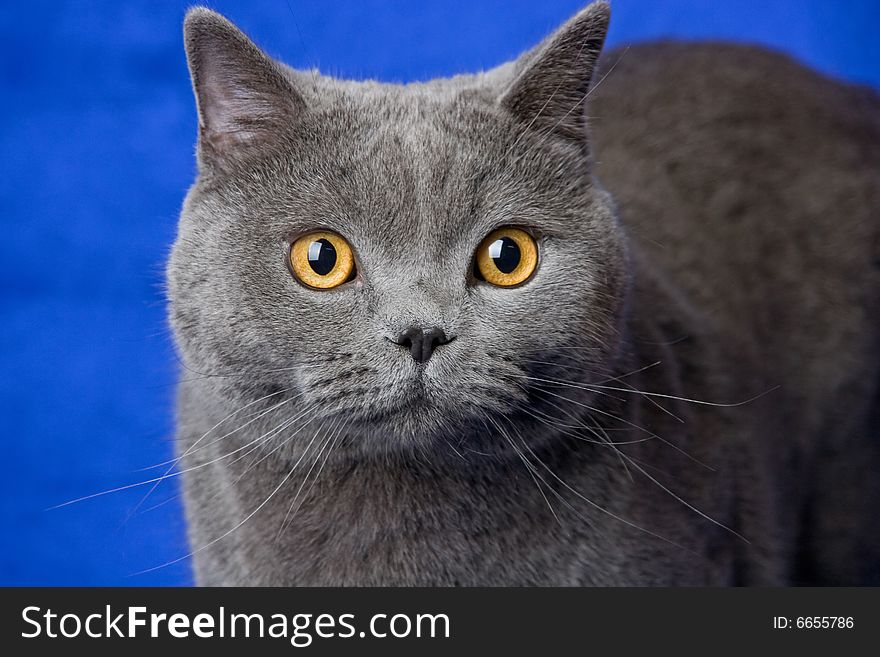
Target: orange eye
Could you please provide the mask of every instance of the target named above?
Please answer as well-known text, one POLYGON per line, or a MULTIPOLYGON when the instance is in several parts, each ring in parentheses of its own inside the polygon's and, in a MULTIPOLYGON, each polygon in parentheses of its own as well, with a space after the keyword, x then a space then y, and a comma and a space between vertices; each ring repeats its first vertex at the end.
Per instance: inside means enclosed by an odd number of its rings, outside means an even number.
POLYGON ((335 288, 352 279, 356 273, 352 249, 346 240, 338 234, 325 231, 317 231, 298 238, 290 248, 290 266, 297 279, 308 287, 325 290, 335 288))
POLYGON ((482 241, 476 252, 475 267, 477 276, 490 284, 503 287, 511 287, 522 283, 529 279, 537 268, 538 260, 538 250, 536 240, 525 231, 514 227, 503 227, 492 232, 482 241))

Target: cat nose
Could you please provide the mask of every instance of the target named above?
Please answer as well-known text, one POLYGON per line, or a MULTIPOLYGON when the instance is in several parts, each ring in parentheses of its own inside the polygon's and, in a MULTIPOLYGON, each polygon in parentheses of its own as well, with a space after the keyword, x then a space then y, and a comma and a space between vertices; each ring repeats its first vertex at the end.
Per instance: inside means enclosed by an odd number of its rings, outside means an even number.
POLYGON ((450 342, 445 333, 441 328, 435 327, 428 328, 410 327, 398 337, 397 344, 409 350, 414 360, 419 363, 424 363, 428 361, 437 346, 450 342))

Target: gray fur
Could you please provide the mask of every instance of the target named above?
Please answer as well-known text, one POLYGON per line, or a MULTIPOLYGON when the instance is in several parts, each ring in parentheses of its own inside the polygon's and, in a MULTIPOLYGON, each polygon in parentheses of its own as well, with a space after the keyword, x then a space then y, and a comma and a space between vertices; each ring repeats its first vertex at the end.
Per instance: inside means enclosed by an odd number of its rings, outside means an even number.
POLYGON ((880 103, 875 93, 824 79, 777 54, 736 46, 656 44, 608 54, 594 68, 609 20, 608 5, 595 2, 521 59, 486 73, 405 86, 337 80, 272 62, 224 18, 203 8, 188 13, 184 35, 200 113, 199 177, 187 196, 168 272, 171 320, 184 368, 179 390, 178 441, 197 582, 202 584, 325 585, 701 585, 869 582, 878 577, 878 310, 880 295, 880 103), (298 233, 325 227, 344 235, 357 251, 359 277, 338 289, 320 292, 298 284, 286 266, 287 251, 298 233), (471 276, 474 249, 494 227, 529 226, 539 237, 542 258, 534 279, 515 289, 495 288, 471 276), (411 325, 440 326, 454 339, 422 366, 390 340, 411 325))

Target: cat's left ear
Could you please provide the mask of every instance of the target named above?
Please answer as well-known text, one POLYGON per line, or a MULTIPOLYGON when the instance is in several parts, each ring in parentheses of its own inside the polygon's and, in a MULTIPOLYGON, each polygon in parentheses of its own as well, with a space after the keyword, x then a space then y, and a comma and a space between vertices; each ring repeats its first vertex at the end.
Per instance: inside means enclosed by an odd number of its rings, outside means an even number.
POLYGON ((243 33, 223 16, 205 8, 197 7, 188 11, 184 25, 185 48, 197 102, 199 119, 199 164, 225 168, 275 139, 283 127, 296 120, 305 109, 305 103, 279 65, 264 53, 243 33))
POLYGON ((552 133, 577 142, 585 143, 587 136, 585 105, 595 67, 603 46, 610 19, 610 6, 605 2, 594 2, 568 21, 537 47, 523 55, 515 65, 516 74, 513 81, 500 97, 499 102, 529 129, 552 133))

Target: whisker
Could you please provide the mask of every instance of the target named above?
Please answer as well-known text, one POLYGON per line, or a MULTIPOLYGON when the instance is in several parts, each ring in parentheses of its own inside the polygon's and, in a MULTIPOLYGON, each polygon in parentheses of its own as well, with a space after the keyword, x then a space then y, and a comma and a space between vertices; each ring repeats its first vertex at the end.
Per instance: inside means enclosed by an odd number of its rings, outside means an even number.
MULTIPOLYGON (((302 489, 302 484, 290 506, 276 536, 276 542, 284 531, 285 526, 291 522, 302 505, 311 493, 327 462, 339 438, 349 423, 346 419, 334 433, 333 440, 321 465, 314 477, 311 484, 300 502, 295 509, 293 508, 296 503, 302 489)), ((329 437, 322 447, 311 467, 304 477, 303 484, 308 480, 311 470, 320 458, 330 440, 329 437)))
MULTIPOLYGON (((488 414, 487 417, 498 430, 518 456, 525 466, 527 471, 535 484, 552 515, 559 525, 562 526, 561 521, 550 503, 536 476, 535 468, 525 457, 516 446, 508 435, 504 431, 488 414)), ((487 432, 491 433, 488 427, 483 422, 486 427, 487 432)))
POLYGON ((588 498, 571 486, 560 477, 538 457, 525 440, 522 440, 522 445, 549 474, 563 485, 567 489, 579 498, 598 511, 632 528, 679 548, 695 554, 692 550, 676 543, 670 539, 651 531, 608 510, 588 498))
POLYGON ((444 441, 450 448, 459 458, 469 464, 469 460, 465 458, 445 436, 443 438, 444 441))
MULTIPOLYGON (((114 493, 139 487, 153 483, 159 482, 185 474, 208 466, 225 459, 233 455, 262 440, 264 436, 260 436, 246 444, 228 453, 204 463, 203 463, 175 472, 168 471, 164 475, 139 482, 118 487, 85 496, 51 507, 46 510, 53 510, 65 507, 80 502, 114 493)), ((298 418, 293 418, 284 422, 291 423, 298 418)))
POLYGON ((339 423, 339 418, 334 418, 331 423, 331 428, 320 441, 320 448, 312 462, 310 467, 303 477, 299 487, 290 504, 276 536, 274 540, 278 540, 288 519, 294 506, 299 498, 302 491, 309 479, 309 476, 320 459, 324 451, 333 437, 336 429, 339 423))
POLYGON ((533 384, 533 388, 537 391, 562 399, 568 402, 587 409, 592 412, 608 417, 643 432, 667 445, 698 465, 714 472, 714 468, 704 463, 680 447, 651 431, 632 422, 608 412, 559 394, 553 392, 545 388, 533 384))
MULTIPOLYGON (((635 444, 655 439, 651 436, 630 441, 613 441, 604 429, 598 423, 595 429, 583 423, 570 412, 554 402, 545 399, 543 403, 548 403, 578 422, 578 428, 584 428, 600 440, 595 441, 588 439, 576 434, 566 431, 561 432, 565 435, 569 435, 583 441, 610 447, 616 452, 619 452, 618 445, 635 444)), ((632 481, 632 476, 626 463, 618 453, 617 457, 628 476, 632 481)), ((588 417, 592 418, 588 413, 588 417)))
POLYGON ((724 408, 734 408, 748 404, 775 391, 781 387, 781 385, 777 385, 754 396, 743 401, 732 403, 724 403, 712 402, 659 393, 642 391, 634 389, 630 390, 629 389, 606 386, 598 386, 590 383, 591 387, 596 387, 624 392, 634 393, 646 396, 662 398, 708 406, 724 408))
POLYGON ((748 544, 751 543, 746 538, 731 528, 716 520, 682 498, 660 482, 654 477, 645 471, 641 466, 634 462, 628 456, 624 455, 636 469, 649 479, 659 487, 685 506, 712 523, 736 536, 748 544))
MULTIPOLYGON (((188 455, 209 435, 216 429, 234 416, 246 409, 256 404, 279 394, 290 392, 293 389, 284 389, 269 394, 249 403, 228 415, 209 429, 200 437, 181 455, 172 459, 139 469, 136 471, 144 471, 170 464, 173 466, 180 462, 184 457, 188 455)), ((218 439, 223 439, 244 428, 270 411, 275 409, 299 397, 302 393, 288 400, 284 400, 250 421, 218 439)), ((215 443, 211 442, 206 447, 215 443)))
POLYGON ((143 575, 180 562, 202 552, 228 536, 242 526, 262 509, 277 493, 291 477, 309 450, 315 438, 313 438, 309 445, 288 473, 266 498, 252 511, 241 521, 218 537, 183 556, 156 566, 133 573, 132 576, 143 575))
MULTIPOLYGON (((571 428, 578 429, 586 429, 595 435, 593 428, 582 423, 574 425, 564 425, 542 418, 521 406, 517 409, 552 428, 560 430, 560 433, 573 437, 585 442, 606 446, 629 445, 653 440, 654 436, 628 441, 614 441, 602 439, 593 440, 567 430, 571 428)), ((558 405, 550 401, 546 401, 567 414, 571 417, 573 417, 558 405)), ((536 410, 540 415, 546 415, 536 410)))

